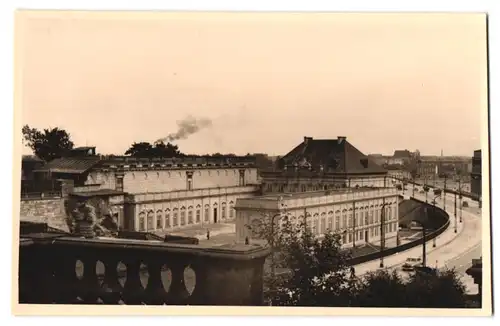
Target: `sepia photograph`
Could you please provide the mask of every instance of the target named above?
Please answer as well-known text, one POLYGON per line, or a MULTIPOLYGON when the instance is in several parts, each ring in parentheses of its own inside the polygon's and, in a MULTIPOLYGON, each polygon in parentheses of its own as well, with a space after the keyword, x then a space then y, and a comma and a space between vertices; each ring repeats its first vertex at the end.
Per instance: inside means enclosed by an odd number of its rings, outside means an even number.
POLYGON ((175 306, 189 306, 184 314, 196 314, 196 308, 238 307, 266 314, 296 314, 300 308, 326 308, 321 314, 411 315, 418 310, 420 315, 492 315, 492 294, 488 95, 488 16, 484 13, 317 13, 53 11, 18 10, 15 15, 15 90, 14 221, 13 312, 19 315, 66 314, 77 311, 124 314, 124 306, 140 315, 145 306, 156 306, 155 314, 169 314, 175 306))

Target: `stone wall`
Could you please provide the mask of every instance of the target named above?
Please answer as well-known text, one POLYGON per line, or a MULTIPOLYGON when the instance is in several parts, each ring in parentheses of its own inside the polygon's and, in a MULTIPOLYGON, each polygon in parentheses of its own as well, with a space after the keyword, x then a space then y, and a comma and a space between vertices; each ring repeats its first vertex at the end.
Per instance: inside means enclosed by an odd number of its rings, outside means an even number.
POLYGON ((66 216, 64 202, 64 198, 58 198, 56 199, 31 199, 21 200, 20 207, 20 221, 29 221, 47 223, 51 227, 57 228, 68 232, 68 226, 66 220, 66 216))

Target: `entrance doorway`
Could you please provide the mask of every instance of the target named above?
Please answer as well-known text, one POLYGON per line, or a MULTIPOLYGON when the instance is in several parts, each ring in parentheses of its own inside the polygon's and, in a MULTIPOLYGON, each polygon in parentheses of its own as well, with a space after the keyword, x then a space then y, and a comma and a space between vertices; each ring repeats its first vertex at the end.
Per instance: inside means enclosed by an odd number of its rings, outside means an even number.
POLYGON ((365 242, 369 242, 369 234, 368 230, 365 230, 365 242))
POLYGON ((214 208, 213 213, 214 219, 214 223, 217 223, 218 216, 217 215, 217 208, 214 208))

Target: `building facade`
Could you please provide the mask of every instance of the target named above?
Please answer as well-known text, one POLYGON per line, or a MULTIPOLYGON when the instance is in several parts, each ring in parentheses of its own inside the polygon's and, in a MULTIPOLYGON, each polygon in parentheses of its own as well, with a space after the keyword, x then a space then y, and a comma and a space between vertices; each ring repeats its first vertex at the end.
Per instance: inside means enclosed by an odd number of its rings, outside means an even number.
POLYGON ((482 169, 481 150, 475 150, 473 156, 472 161, 471 182, 471 192, 476 195, 480 197, 481 197, 482 193, 482 169))
POLYGON ((378 165, 347 141, 346 137, 339 137, 335 139, 321 139, 317 140, 310 137, 304 137, 304 141, 278 160, 273 170, 261 171, 262 185, 262 192, 266 194, 273 193, 314 191, 343 188, 368 187, 383 187, 388 185, 388 179, 387 170, 378 165))
POLYGON ((166 159, 156 159, 125 157, 101 157, 91 156, 62 158, 50 162, 39 171, 47 175, 54 175, 65 180, 66 188, 65 192, 71 195, 86 198, 99 198, 106 203, 111 211, 116 212, 121 228, 134 231, 165 232, 192 226, 230 221, 235 219, 234 205, 237 199, 255 196, 259 190, 257 169, 253 157, 189 157, 166 159))
POLYGON ((238 241, 243 241, 247 238, 257 238, 256 234, 252 232, 251 227, 257 225, 262 218, 277 221, 287 216, 294 225, 304 221, 314 235, 321 237, 328 229, 341 235, 342 243, 344 247, 360 244, 380 244, 382 238, 386 240, 397 236, 398 230, 398 194, 396 188, 360 188, 356 189, 344 189, 258 196, 253 198, 239 199, 236 204, 236 231, 238 241))

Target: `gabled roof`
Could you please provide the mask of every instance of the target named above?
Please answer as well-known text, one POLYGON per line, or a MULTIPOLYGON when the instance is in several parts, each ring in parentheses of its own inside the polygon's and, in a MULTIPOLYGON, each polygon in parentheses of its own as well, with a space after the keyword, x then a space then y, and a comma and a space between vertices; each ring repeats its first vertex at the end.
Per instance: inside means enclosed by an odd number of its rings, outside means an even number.
POLYGON ((387 171, 361 152, 343 137, 336 139, 314 139, 309 137, 305 137, 304 141, 287 154, 282 158, 283 162, 286 166, 293 166, 308 163, 315 169, 322 166, 324 171, 339 173, 383 173, 387 171))
POLYGON ((83 173, 87 171, 96 165, 100 162, 100 157, 67 157, 65 158, 58 158, 51 161, 39 169, 35 170, 37 172, 67 173, 70 174, 79 174, 83 173))

